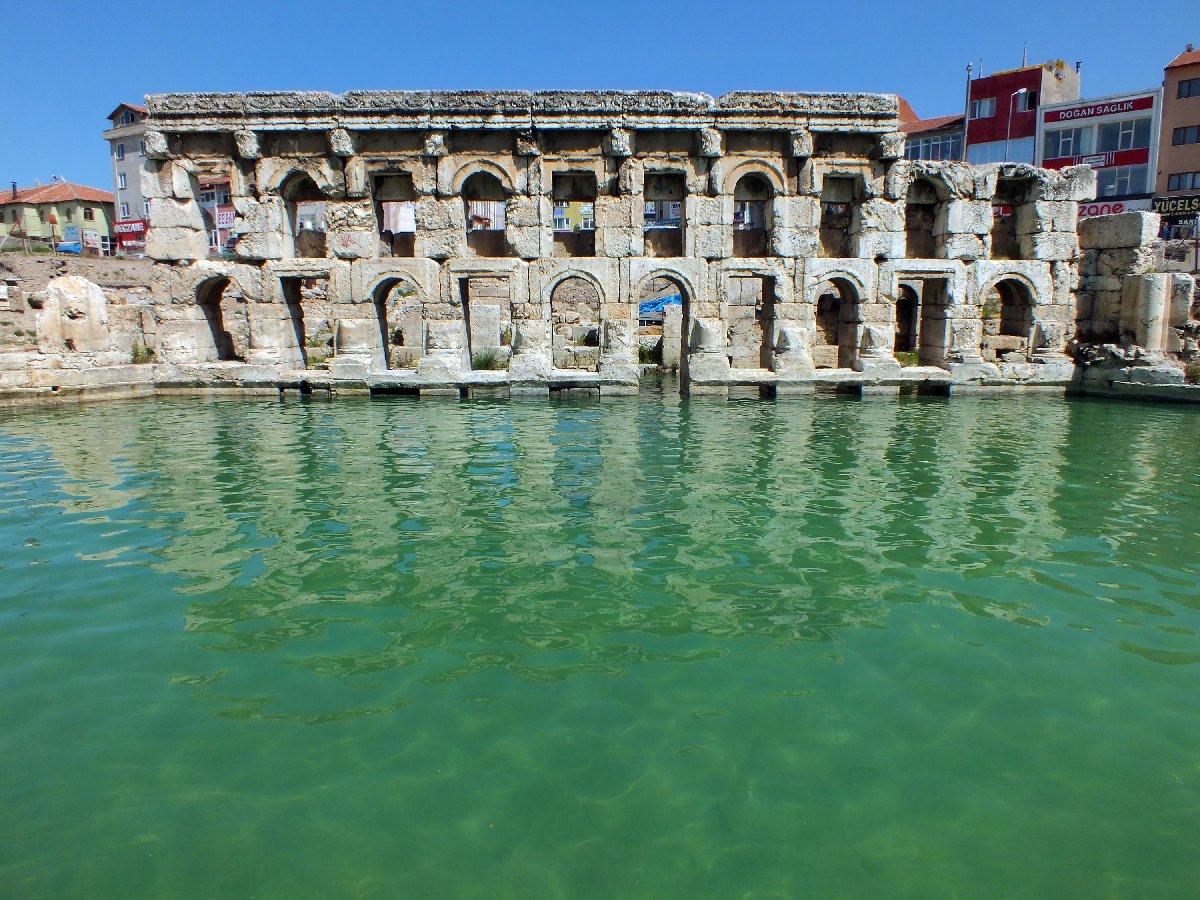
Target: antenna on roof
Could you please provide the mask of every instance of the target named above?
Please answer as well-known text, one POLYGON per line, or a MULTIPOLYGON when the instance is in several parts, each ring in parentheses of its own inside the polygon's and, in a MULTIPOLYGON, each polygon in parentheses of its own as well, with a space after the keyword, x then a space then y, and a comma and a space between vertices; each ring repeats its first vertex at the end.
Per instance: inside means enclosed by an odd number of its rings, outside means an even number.
POLYGON ((1027 67, 1027 41, 1023 42, 1023 46, 1021 64, 1021 68, 1027 67))

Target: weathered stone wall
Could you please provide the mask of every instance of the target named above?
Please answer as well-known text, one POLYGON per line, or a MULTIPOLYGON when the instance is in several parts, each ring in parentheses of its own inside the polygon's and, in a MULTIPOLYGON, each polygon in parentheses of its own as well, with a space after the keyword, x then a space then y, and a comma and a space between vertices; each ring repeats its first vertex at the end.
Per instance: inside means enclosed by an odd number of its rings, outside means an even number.
POLYGON ((1166 320, 1174 324, 1189 287, 1184 279, 1129 281, 1158 271, 1147 228, 1077 222, 1078 203, 1095 195, 1093 170, 903 160, 895 97, 869 94, 735 93, 720 97, 664 92, 465 92, 174 94, 151 96, 143 190, 152 205, 147 251, 158 263, 153 334, 160 361, 175 366, 249 367, 285 379, 290 371, 319 369, 337 377, 414 378, 419 385, 451 387, 493 378, 530 389, 556 382, 599 384, 612 391, 637 389, 640 301, 679 292, 684 304, 657 328, 665 366, 678 365, 687 389, 721 391, 734 382, 796 388, 820 378, 949 378, 957 383, 1067 383, 1073 375, 1067 350, 1093 340, 1146 341, 1166 352, 1187 350, 1185 329, 1148 313, 1165 293, 1166 320), (200 177, 228 176, 237 218, 236 261, 210 261, 196 197, 200 177), (556 183, 591 195, 595 231, 568 241, 554 231, 556 183), (384 204, 403 203, 408 232, 384 234, 384 204))

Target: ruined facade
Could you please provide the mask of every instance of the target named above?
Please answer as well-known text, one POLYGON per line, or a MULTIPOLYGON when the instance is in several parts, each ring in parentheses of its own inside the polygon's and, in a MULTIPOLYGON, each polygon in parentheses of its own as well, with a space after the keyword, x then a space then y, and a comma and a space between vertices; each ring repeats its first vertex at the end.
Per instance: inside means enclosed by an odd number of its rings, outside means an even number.
POLYGON ((1095 175, 1087 166, 1050 171, 1016 163, 984 166, 903 159, 896 97, 870 94, 736 93, 721 96, 660 92, 350 92, 151 95, 142 189, 151 207, 147 254, 157 262, 152 294, 152 330, 130 340, 153 354, 155 384, 273 386, 317 384, 440 393, 494 390, 536 394, 566 388, 632 394, 646 363, 677 371, 688 393, 724 393, 734 386, 778 395, 822 388, 889 391, 910 387, 1066 386, 1079 380, 1080 343, 1129 345, 1158 334, 1157 353, 1186 350, 1192 282, 1157 273, 1152 216, 1079 227, 1078 203, 1094 197, 1095 175), (237 239, 222 259, 212 259, 198 199, 200 183, 216 177, 231 184, 237 239), (1137 325, 1167 295, 1163 327, 1137 325))
POLYGON ((1077 203, 1094 192, 1090 168, 1051 172, 1018 165, 981 167, 903 160, 895 98, 881 95, 738 93, 722 96, 645 92, 362 92, 338 94, 153 95, 144 192, 152 199, 148 255, 173 267, 159 327, 160 359, 182 364, 220 360, 446 386, 486 377, 536 389, 565 384, 636 390, 639 356, 639 303, 670 285, 678 298, 681 346, 650 349, 678 363, 689 391, 719 391, 732 383, 800 389, 838 373, 898 380, 928 366, 962 377, 1061 382, 1070 376, 1064 352, 1074 329, 1078 272, 1077 203), (197 181, 209 175, 229 175, 237 215, 236 262, 211 262, 196 202, 197 181), (592 210, 592 229, 556 230, 555 209, 568 201, 592 210))

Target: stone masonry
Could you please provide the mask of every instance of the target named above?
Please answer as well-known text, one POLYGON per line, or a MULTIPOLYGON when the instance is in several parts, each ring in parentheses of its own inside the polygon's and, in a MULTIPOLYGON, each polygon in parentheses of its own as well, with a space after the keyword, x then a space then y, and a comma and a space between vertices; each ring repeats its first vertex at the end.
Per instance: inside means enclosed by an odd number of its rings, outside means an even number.
POLYGON ((896 98, 890 95, 741 92, 720 96, 664 92, 386 92, 151 95, 142 190, 151 205, 147 252, 156 262, 153 340, 155 381, 182 384, 305 382, 405 387, 435 393, 491 387, 536 394, 562 387, 633 393, 647 352, 678 373, 684 391, 722 394, 739 385, 779 393, 806 393, 823 383, 884 387, 911 382, 974 386, 1065 386, 1076 379, 1079 347, 1112 342, 1164 353, 1183 348, 1193 284, 1155 269, 1152 215, 1118 225, 1077 221, 1078 203, 1095 197, 1094 170, 904 160, 896 98), (218 174, 231 180, 237 240, 224 259, 212 259, 197 199, 200 180, 218 174), (566 228, 556 210, 579 203, 590 212, 587 227, 566 228), (641 301, 674 297, 657 322, 639 321, 641 301))

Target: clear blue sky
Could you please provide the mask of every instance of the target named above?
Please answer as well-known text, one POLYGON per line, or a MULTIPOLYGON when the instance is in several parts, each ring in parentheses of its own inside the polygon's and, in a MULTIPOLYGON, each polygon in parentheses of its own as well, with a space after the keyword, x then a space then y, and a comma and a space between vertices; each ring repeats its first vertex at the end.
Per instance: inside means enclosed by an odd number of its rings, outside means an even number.
POLYGON ((956 112, 962 108, 964 65, 982 59, 986 71, 1016 66, 1027 40, 1030 62, 1054 58, 1082 60, 1085 97, 1160 84, 1163 66, 1191 41, 1200 46, 1200 3, 1195 0, 1003 0, 922 0, 909 4, 876 0, 835 0, 770 3, 655 0, 582 2, 406 0, 206 0, 202 2, 127 0, 104 2, 3 0, 5 49, 0 87, 0 179, 28 184, 55 176, 110 187, 104 116, 121 100, 139 101, 146 92, 256 89, 655 88, 721 93, 736 89, 855 90, 901 93, 925 116, 956 112))

